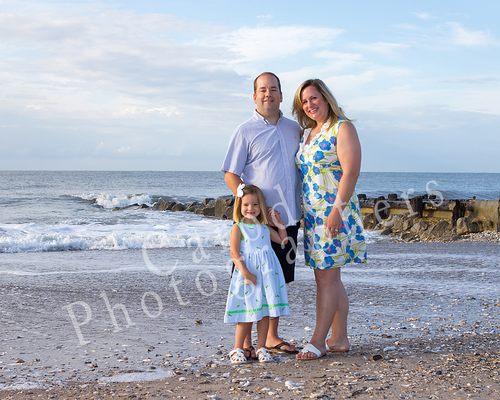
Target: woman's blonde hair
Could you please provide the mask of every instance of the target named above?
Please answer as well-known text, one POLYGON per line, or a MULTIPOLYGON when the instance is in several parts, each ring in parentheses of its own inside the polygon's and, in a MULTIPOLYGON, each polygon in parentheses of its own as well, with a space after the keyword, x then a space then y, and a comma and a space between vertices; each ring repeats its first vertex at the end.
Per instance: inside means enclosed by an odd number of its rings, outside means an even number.
POLYGON ((246 185, 243 189, 243 197, 237 197, 236 196, 233 211, 233 221, 237 223, 244 219, 241 210, 242 200, 245 195, 250 194, 256 194, 259 202, 260 213, 257 217, 257 220, 262 224, 268 224, 267 215, 267 209, 264 196, 261 190, 257 186, 253 185, 246 185))
POLYGON ((293 115, 295 116, 300 126, 304 129, 309 128, 313 128, 316 126, 316 122, 305 114, 302 104, 302 93, 304 89, 310 86, 314 86, 321 94, 329 106, 328 114, 328 118, 330 121, 330 125, 328 128, 332 127, 340 118, 350 121, 347 117, 342 109, 338 104, 335 98, 324 82, 319 79, 308 79, 300 85, 296 91, 294 98, 292 110, 293 115))

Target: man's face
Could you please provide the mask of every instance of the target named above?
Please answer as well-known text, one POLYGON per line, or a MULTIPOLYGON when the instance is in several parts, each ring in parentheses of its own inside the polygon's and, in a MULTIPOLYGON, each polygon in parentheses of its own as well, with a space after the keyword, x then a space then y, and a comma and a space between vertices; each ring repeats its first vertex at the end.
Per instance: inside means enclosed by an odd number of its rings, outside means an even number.
POLYGON ((266 74, 259 77, 257 81, 256 88, 253 98, 257 110, 260 114, 265 116, 277 113, 279 110, 280 104, 282 100, 282 93, 280 92, 277 79, 272 75, 266 74))

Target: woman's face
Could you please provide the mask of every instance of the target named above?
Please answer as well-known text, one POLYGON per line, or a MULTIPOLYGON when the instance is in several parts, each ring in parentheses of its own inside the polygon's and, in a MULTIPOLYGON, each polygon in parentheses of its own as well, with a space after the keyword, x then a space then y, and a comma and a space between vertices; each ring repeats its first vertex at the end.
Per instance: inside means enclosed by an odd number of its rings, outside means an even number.
POLYGON ((329 105, 326 101, 321 93, 317 90, 315 86, 311 85, 302 90, 301 96, 302 106, 303 110, 307 116, 319 124, 325 123, 328 117, 329 105))

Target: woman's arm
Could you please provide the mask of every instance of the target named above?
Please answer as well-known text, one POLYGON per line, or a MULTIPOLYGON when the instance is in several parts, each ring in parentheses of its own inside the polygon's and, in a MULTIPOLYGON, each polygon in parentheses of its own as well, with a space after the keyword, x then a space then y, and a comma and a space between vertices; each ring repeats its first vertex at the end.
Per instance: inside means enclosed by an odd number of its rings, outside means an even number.
POLYGON ((361 156, 361 148, 358 136, 355 127, 349 122, 345 122, 340 126, 337 141, 337 154, 343 173, 339 183, 337 194, 333 209, 327 219, 327 236, 334 237, 338 234, 343 223, 342 218, 342 212, 353 194, 360 172, 361 156))
POLYGON ((256 276, 249 271, 245 264, 243 257, 241 257, 240 250, 241 232, 237 224, 234 224, 231 231, 230 236, 230 255, 233 262, 235 266, 239 271, 242 275, 245 280, 251 282, 256 286, 256 276))
POLYGON ((343 173, 339 183, 337 196, 336 205, 341 207, 341 211, 353 195, 360 172, 361 160, 361 148, 357 132, 353 124, 347 121, 340 125, 337 141, 337 154, 343 173))

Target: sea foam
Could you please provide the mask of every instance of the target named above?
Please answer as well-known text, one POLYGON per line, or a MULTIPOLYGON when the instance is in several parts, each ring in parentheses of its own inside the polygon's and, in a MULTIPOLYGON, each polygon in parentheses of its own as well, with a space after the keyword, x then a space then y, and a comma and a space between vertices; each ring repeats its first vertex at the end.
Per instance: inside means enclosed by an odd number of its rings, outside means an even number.
POLYGON ((182 223, 175 217, 170 221, 164 221, 154 224, 116 224, 112 225, 86 224, 73 225, 69 224, 58 224, 50 225, 29 223, 25 224, 8 224, 0 225, 0 253, 98 250, 150 249, 165 248, 228 246, 231 221, 210 220, 199 217, 185 215, 182 223))
POLYGON ((153 204, 152 196, 148 194, 120 194, 118 195, 106 193, 97 194, 91 193, 89 194, 83 194, 72 196, 73 197, 89 201, 92 203, 105 209, 121 209, 133 206, 140 206, 144 205, 151 207, 153 204))

